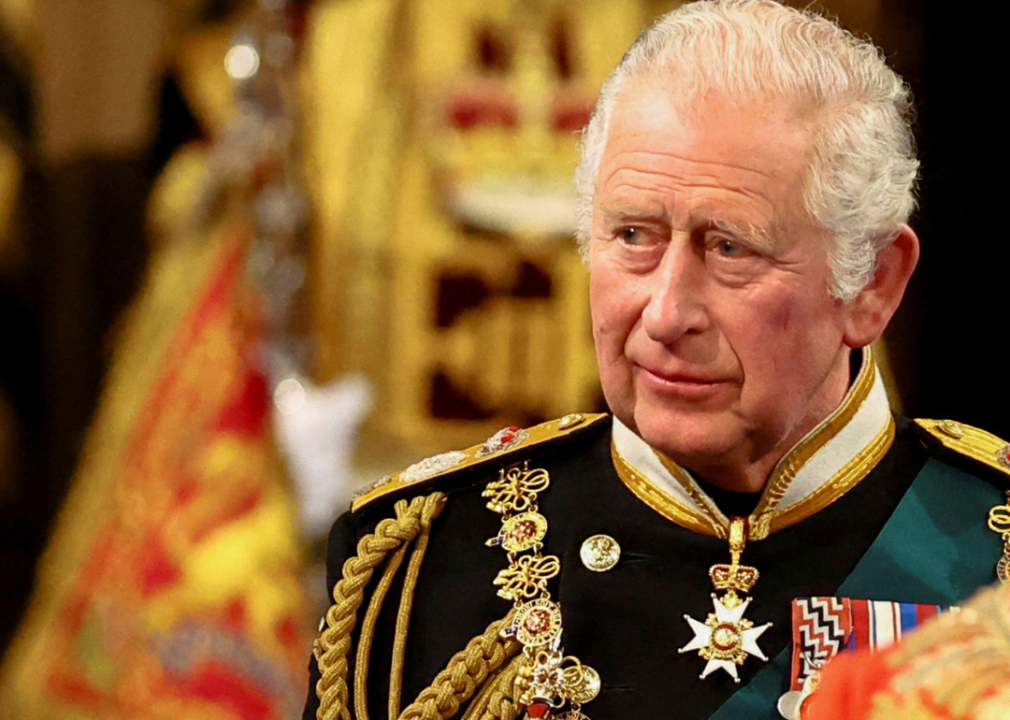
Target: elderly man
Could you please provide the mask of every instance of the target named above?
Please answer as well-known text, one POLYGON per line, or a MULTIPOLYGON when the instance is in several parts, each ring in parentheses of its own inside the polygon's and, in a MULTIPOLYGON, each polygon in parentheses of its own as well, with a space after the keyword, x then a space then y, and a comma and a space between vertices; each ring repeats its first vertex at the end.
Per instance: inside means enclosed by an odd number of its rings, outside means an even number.
POLYGON ((985 525, 1007 482, 1008 447, 995 437, 952 421, 914 421, 893 415, 868 346, 886 328, 917 261, 918 241, 907 221, 917 168, 907 121, 908 91, 873 48, 824 19, 764 0, 717 0, 682 6, 640 37, 607 81, 584 141, 578 180, 584 203, 579 237, 590 268, 593 327, 603 389, 614 416, 573 415, 530 429, 506 428, 478 447, 428 458, 360 497, 331 533, 328 564, 333 600, 316 640, 307 718, 439 717, 748 718, 796 717, 819 665, 843 647, 884 645, 912 624, 994 580, 1002 543, 985 525))

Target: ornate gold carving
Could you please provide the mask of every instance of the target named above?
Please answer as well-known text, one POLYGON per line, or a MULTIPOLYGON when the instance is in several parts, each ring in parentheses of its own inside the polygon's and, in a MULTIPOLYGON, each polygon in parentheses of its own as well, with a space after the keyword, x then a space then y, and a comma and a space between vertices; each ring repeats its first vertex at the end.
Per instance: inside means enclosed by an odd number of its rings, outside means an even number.
POLYGON ((572 703, 571 713, 575 713, 574 718, 581 715, 579 709, 581 705, 594 699, 599 692, 601 683, 598 673, 572 656, 563 656, 562 652, 554 648, 542 647, 531 653, 529 662, 519 670, 515 681, 516 694, 522 704, 528 706, 540 702, 552 709, 562 707, 567 701, 572 703))
POLYGON ((516 613, 512 625, 502 631, 505 636, 513 636, 526 647, 535 648, 552 643, 560 636, 562 629, 562 615, 558 605, 546 598, 539 598, 521 605, 516 613))
POLYGON ((565 668, 565 683, 569 689, 569 696, 572 702, 583 704, 591 701, 598 695, 601 688, 601 679, 598 673, 593 668, 580 664, 565 668))
POLYGON ((988 519, 988 527, 993 531, 1002 535, 1007 535, 1010 531, 1010 497, 1004 505, 999 505, 990 509, 988 519))
POLYGON ((748 566, 741 566, 739 562, 747 540, 747 521, 742 518, 733 518, 730 527, 729 540, 731 559, 731 564, 717 564, 711 567, 709 573, 716 590, 728 590, 723 599, 724 604, 731 610, 741 603, 735 592, 748 593, 759 578, 759 573, 756 568, 748 566))
POLYGON ((1001 583, 1007 583, 1010 579, 1010 554, 1004 554, 997 563, 996 570, 997 577, 1001 583))
POLYGON ((744 592, 749 592, 759 578, 758 569, 748 566, 718 564, 710 567, 710 577, 716 590, 728 590, 744 592))
POLYGON ((995 454, 998 462, 1001 466, 1010 471, 1010 445, 1006 445, 997 450, 995 454))

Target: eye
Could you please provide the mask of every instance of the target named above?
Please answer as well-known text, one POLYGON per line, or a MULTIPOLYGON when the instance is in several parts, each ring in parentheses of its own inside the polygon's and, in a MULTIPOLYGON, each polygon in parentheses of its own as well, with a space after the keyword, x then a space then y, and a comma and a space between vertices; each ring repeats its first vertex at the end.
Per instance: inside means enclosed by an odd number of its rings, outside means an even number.
POLYGON ((722 239, 718 241, 717 247, 720 254, 726 257, 739 257, 746 253, 745 252, 744 248, 739 244, 727 239, 722 239))
POLYGON ((725 237, 719 236, 712 238, 709 244, 709 249, 717 254, 721 257, 731 259, 749 257, 752 253, 745 245, 735 240, 725 237))
POLYGON ((644 233, 638 227, 627 227, 620 230, 618 234, 622 241, 626 244, 633 246, 641 245, 644 241, 644 233))

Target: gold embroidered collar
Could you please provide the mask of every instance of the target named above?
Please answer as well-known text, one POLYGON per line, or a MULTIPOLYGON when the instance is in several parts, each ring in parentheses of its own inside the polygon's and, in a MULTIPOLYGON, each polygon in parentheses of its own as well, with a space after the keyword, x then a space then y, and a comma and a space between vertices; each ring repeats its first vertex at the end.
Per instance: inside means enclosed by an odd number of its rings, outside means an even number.
MULTIPOLYGON (((796 523, 822 510, 858 484, 880 460, 891 446, 894 438, 894 423, 883 382, 869 349, 865 348, 859 373, 839 407, 798 442, 773 469, 757 507, 749 520, 748 540, 759 540, 771 533, 796 523)), ((650 507, 674 522, 694 531, 722 538, 728 538, 730 520, 701 488, 688 471, 653 449, 615 417, 612 438, 612 455, 618 475, 630 490, 650 507)))

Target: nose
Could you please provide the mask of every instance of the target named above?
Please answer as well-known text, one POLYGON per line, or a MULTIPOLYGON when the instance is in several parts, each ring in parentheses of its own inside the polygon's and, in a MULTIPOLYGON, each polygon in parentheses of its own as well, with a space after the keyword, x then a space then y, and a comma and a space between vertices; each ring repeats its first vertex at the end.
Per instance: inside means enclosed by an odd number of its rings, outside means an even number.
POLYGON ((675 342, 683 336, 702 333, 710 326, 710 319, 704 299, 704 261, 697 253, 688 239, 674 236, 669 243, 661 261, 649 277, 649 299, 642 313, 643 329, 651 340, 667 345, 675 342))

